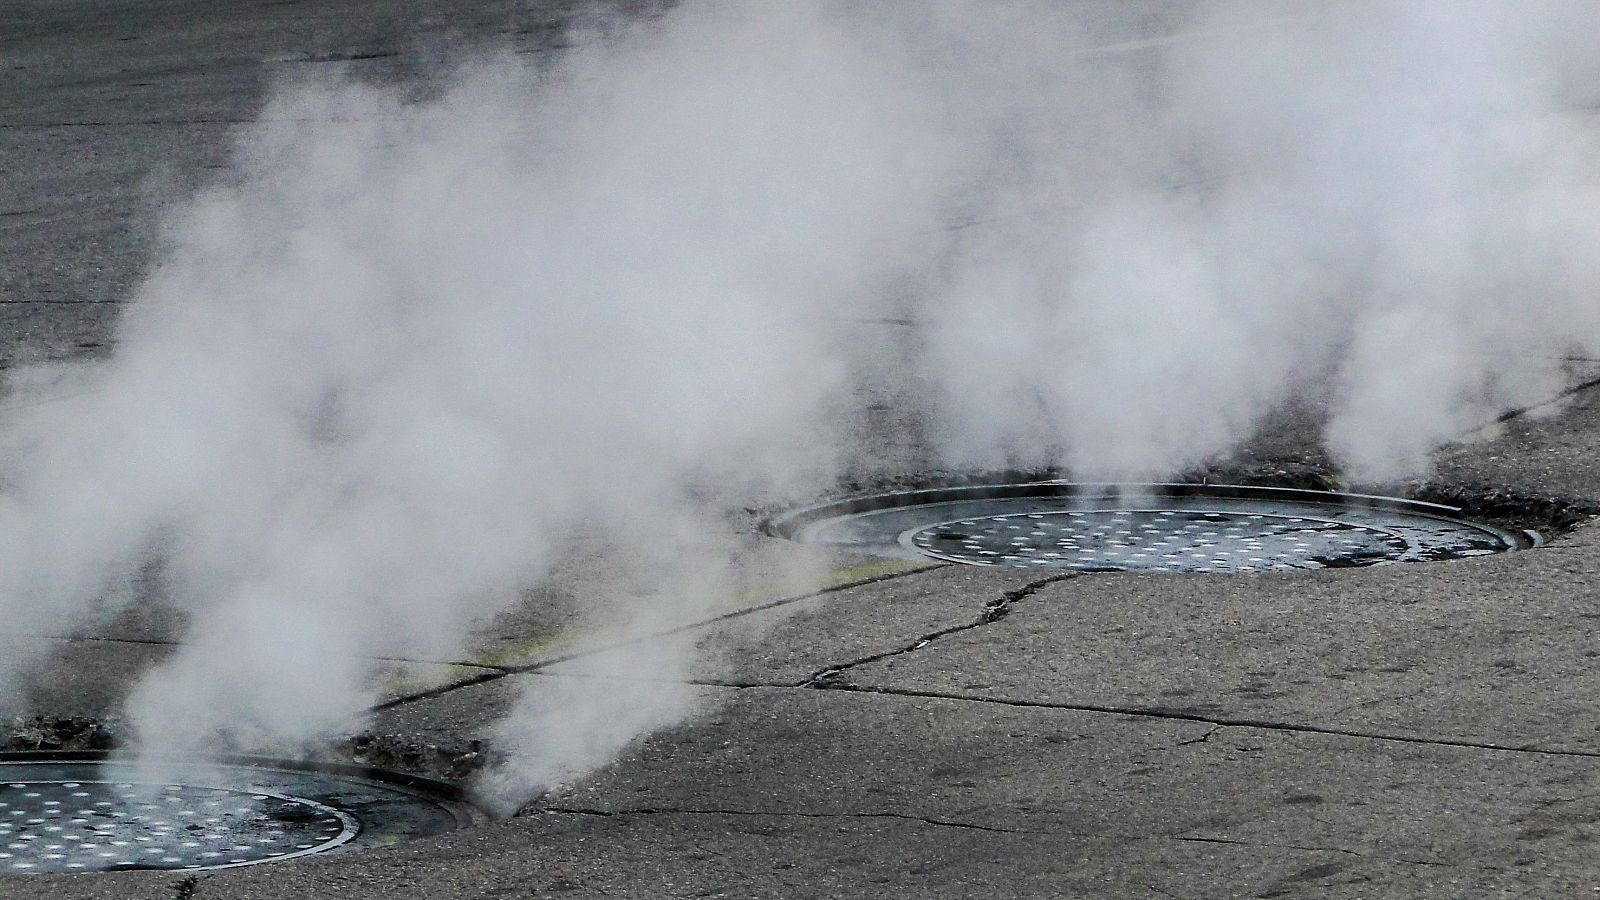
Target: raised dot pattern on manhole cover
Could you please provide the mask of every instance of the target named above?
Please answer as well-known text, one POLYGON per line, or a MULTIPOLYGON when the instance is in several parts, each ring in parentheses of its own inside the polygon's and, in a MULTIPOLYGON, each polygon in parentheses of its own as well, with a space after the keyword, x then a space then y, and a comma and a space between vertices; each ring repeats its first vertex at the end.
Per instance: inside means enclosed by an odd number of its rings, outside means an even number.
POLYGON ((1512 534, 1459 518, 1457 509, 1405 500, 1296 490, 1209 485, 1077 485, 1058 482, 931 489, 849 499, 793 511, 770 524, 772 532, 797 540, 901 557, 930 558, 972 565, 1147 572, 1246 573, 1276 570, 1332 568, 1481 556, 1535 545, 1537 536, 1512 534))
POLYGON ((320 852, 348 841, 360 830, 350 815, 308 799, 204 787, 93 782, 15 782, 0 785, 0 839, 4 840, 0 869, 70 871, 127 868, 190 868, 244 864, 320 852))
POLYGON ((141 782, 138 769, 124 763, 75 758, 61 760, 29 758, 0 761, 0 874, 62 873, 138 869, 192 870, 237 867, 333 851, 339 852, 452 830, 479 820, 472 808, 435 792, 449 787, 374 770, 328 771, 259 765, 176 763, 163 767, 173 782, 141 782))
MULTIPOLYGON (((1243 515, 1168 510, 1071 512, 1006 515, 931 526, 910 535, 911 544, 929 556, 971 564, 1070 568, 1089 571, 1114 570, 1245 572, 1333 565, 1400 558, 1408 548, 1399 536, 1363 526, 1292 516, 1243 515)), ((1492 550, 1465 550, 1466 554, 1484 554, 1492 550)))

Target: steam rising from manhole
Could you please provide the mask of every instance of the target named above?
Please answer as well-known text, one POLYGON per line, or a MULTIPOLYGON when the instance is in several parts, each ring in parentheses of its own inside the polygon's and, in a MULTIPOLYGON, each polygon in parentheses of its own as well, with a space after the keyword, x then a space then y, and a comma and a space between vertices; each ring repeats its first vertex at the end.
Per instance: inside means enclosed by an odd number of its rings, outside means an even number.
POLYGON ((378 770, 347 768, 314 770, 264 761, 218 765, 189 763, 162 765, 163 780, 152 781, 133 765, 77 756, 22 754, 0 757, 0 874, 59 873, 146 869, 199 870, 236 867, 329 852, 353 850, 448 831, 475 821, 476 814, 444 785, 378 770))
POLYGON ((896 556, 926 557, 964 564, 1106 571, 1229 573, 1360 566, 1485 555, 1533 546, 1537 536, 1514 534, 1460 518, 1457 508, 1398 499, 1312 491, 1209 485, 1093 485, 1054 483, 978 486, 891 493, 824 504, 790 513, 771 522, 770 531, 793 539, 896 556))

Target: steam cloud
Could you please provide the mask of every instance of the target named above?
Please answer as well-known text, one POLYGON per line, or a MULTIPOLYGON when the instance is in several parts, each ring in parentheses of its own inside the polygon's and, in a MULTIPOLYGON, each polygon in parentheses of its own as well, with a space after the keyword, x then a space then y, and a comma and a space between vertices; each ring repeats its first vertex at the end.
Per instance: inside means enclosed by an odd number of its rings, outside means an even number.
MULTIPOLYGON (((1187 5, 1155 39, 1138 7, 1030 2, 819 3, 688 2, 656 18, 578 35, 574 48, 544 66, 496 56, 460 68, 429 98, 353 82, 284 84, 238 141, 235 172, 173 213, 162 257, 127 309, 110 359, 14 371, 2 449, 0 616, 51 633, 118 612, 150 577, 191 622, 183 648, 139 683, 127 706, 143 749, 166 754, 237 745, 308 745, 347 726, 373 698, 374 658, 454 659, 476 625, 521 599, 577 535, 602 531, 631 554, 619 563, 658 582, 648 603, 593 597, 614 619, 671 618, 706 604, 733 574, 718 514, 749 497, 824 488, 842 463, 872 453, 853 413, 868 390, 925 401, 935 448, 951 465, 1060 464, 1082 478, 1161 477, 1228 451, 1276 407, 1309 396, 1327 409, 1327 443, 1358 478, 1386 478, 1421 471, 1432 448, 1489 415, 1552 391, 1570 354, 1600 352, 1600 182, 1595 165, 1597 81, 1578 39, 1600 23, 1593 3, 1319 2, 1275 20, 1237 4, 1187 5), (878 340, 863 321, 911 319, 914 339, 878 340)), ((502 729, 514 762, 490 782, 508 809, 530 790, 600 764, 635 735, 685 714, 689 696, 669 684, 690 651, 662 644, 617 674, 654 678, 660 694, 595 682, 527 696, 502 729)))

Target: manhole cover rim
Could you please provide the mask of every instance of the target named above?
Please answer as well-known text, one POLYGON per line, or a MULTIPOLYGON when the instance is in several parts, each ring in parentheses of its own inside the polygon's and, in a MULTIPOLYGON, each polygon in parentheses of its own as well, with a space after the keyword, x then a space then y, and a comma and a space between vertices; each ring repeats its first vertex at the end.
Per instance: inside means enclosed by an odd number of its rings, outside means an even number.
MULTIPOLYGON (((315 774, 374 782, 435 802, 444 801, 457 807, 464 817, 464 824, 487 821, 489 816, 474 805, 465 789, 454 783, 415 773, 354 763, 301 760, 246 754, 221 754, 204 757, 155 757, 151 761, 158 764, 201 769, 207 766, 258 770, 291 774, 315 774)), ((91 750, 0 750, 0 765, 15 763, 118 764, 122 757, 115 751, 91 750)))
MULTIPOLYGON (((1392 497, 1299 489, 1217 484, 1167 483, 1095 483, 1044 481, 1014 484, 988 484, 930 488, 849 497, 796 509, 767 521, 767 533, 801 542, 890 556, 970 565, 1069 568, 1081 571, 1147 571, 1238 574, 1289 569, 1343 568, 1479 556, 1532 548, 1543 542, 1535 531, 1517 533, 1462 517, 1462 510, 1453 506, 1392 497), (1107 545, 1112 559, 1066 558, 1053 547, 1024 546, 1015 553, 994 545, 979 557, 976 533, 963 549, 930 544, 927 536, 940 530, 1026 517, 1060 523, 1068 516, 1094 518, 1107 515, 1163 518, 1169 515, 1312 522, 1381 538, 1392 547, 1380 557, 1346 539, 1331 558, 1297 537, 1288 553, 1304 559, 1256 560, 1247 565, 1218 557, 1212 566, 1186 559, 1153 560, 1120 545, 1126 540, 1112 537, 1107 545), (1070 508, 1055 508, 1057 501, 1071 502, 1070 508)), ((1205 552, 1216 540, 1190 549, 1205 552)), ((1218 550, 1219 557, 1238 555, 1218 550)), ((1244 546, 1260 541, 1246 537, 1244 546)))
MULTIPOLYGON (((763 529, 772 536, 798 540, 806 526, 823 520, 865 512, 970 500, 1061 497, 1083 500, 1129 494, 1162 497, 1205 497, 1268 500, 1391 510, 1458 522, 1464 510, 1449 505, 1379 495, 1233 484, 1168 482, 1148 483, 1112 482, 1049 481, 933 487, 850 496, 801 507, 769 518, 763 529)), ((1518 550, 1538 543, 1537 534, 1515 534, 1477 522, 1466 523, 1498 535, 1518 550)))
MULTIPOLYGON (((204 861, 192 851, 180 861, 150 859, 130 852, 122 862, 103 861, 97 867, 70 866, 41 852, 46 835, 36 838, 13 835, 20 842, 41 841, 36 859, 44 865, 4 874, 25 877, 40 874, 95 874, 118 871, 204 872, 376 848, 392 842, 459 830, 489 821, 489 816, 470 802, 461 787, 425 776, 357 764, 305 761, 241 754, 157 759, 156 778, 145 777, 112 751, 0 751, 0 783, 15 785, 88 785, 111 801, 116 788, 132 784, 166 793, 175 790, 196 796, 205 793, 241 795, 259 802, 270 800, 311 809, 339 828, 339 833, 309 848, 293 847, 277 855, 204 861), (295 779, 304 779, 305 790, 294 786, 295 779), (242 775, 237 782, 228 775, 242 775)), ((128 823, 140 821, 130 811, 128 823)))
MULTIPOLYGON (((167 867, 126 866, 103 869, 73 868, 85 874, 103 871, 150 869, 161 871, 208 871, 244 867, 326 853, 355 839, 362 831, 361 823, 350 813, 317 800, 259 788, 244 789, 215 787, 210 785, 173 785, 159 781, 139 781, 98 779, 64 780, 31 778, 19 782, 0 779, 0 785, 11 787, 54 785, 69 787, 92 785, 123 787, 183 787, 193 791, 212 791, 220 793, 252 795, 255 799, 267 797, 287 803, 310 808, 339 822, 340 830, 338 834, 312 846, 249 859, 210 863, 192 863, 167 867)), ((4 763, 0 761, 0 775, 4 775, 4 763)), ((47 874, 72 874, 53 871, 47 874)), ((28 763, 18 762, 10 764, 23 765, 28 763)), ((29 874, 23 872, 9 874, 29 874)))

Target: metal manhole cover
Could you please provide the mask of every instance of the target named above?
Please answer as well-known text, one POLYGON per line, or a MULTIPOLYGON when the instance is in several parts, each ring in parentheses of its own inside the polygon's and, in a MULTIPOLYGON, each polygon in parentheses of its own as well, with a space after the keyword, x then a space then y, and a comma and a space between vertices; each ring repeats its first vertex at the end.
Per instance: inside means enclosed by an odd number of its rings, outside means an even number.
POLYGON ((803 541, 849 547, 887 555, 928 557, 965 564, 1112 571, 1231 573, 1358 566, 1485 555, 1534 545, 1534 535, 1517 535, 1461 519, 1454 508, 1397 499, 1297 490, 1208 485, 1084 485, 1057 483, 996 485, 903 492, 836 502, 789 513, 771 523, 773 533, 803 541))
POLYGON ((170 782, 143 782, 128 764, 81 758, 26 757, 0 760, 0 874, 57 873, 145 869, 195 870, 236 867, 329 852, 384 845, 408 838, 444 832, 476 821, 475 813, 465 804, 429 789, 450 791, 443 785, 375 770, 313 770, 272 765, 175 765, 162 767, 170 782))

